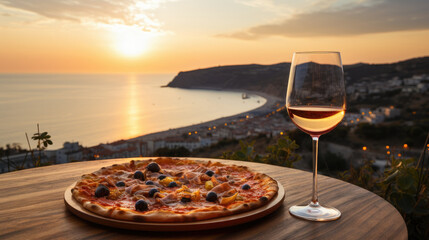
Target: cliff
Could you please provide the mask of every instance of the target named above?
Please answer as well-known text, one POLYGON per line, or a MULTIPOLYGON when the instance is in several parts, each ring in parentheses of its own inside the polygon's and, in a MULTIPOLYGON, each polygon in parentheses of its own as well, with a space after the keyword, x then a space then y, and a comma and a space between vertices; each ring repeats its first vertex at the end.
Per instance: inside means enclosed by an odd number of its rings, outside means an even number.
POLYGON ((290 67, 290 63, 279 63, 281 64, 267 65, 256 65, 258 64, 244 65, 224 66, 181 72, 167 85, 168 87, 187 88, 209 89, 224 90, 244 90, 264 92, 274 96, 284 97, 290 67))

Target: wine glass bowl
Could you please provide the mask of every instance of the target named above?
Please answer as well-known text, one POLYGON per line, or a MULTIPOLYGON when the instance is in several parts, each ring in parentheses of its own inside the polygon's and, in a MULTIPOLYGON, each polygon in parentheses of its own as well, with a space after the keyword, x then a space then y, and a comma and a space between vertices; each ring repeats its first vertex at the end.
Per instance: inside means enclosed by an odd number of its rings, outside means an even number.
POLYGON ((335 128, 342 120, 345 114, 346 102, 343 69, 339 52, 296 52, 293 57, 291 67, 286 97, 286 106, 290 117, 292 121, 298 128, 311 136, 313 143, 313 192, 310 204, 303 206, 293 206, 288 210, 294 216, 314 221, 329 221, 338 219, 341 215, 340 211, 334 208, 330 208, 321 206, 318 201, 317 190, 317 171, 318 143, 319 137, 335 128))
POLYGON ((288 108, 288 113, 292 121, 299 128, 303 131, 307 133, 311 136, 319 136, 330 131, 336 127, 340 123, 344 116, 345 112, 344 108, 338 107, 309 106, 293 106, 288 108))

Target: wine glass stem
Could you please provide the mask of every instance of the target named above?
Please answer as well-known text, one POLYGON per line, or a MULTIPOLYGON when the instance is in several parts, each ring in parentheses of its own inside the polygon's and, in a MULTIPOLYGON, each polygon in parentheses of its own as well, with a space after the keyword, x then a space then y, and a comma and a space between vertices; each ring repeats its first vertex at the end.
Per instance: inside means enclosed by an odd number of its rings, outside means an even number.
POLYGON ((312 204, 317 205, 318 205, 317 183, 317 178, 318 154, 318 146, 319 136, 312 136, 313 155, 313 183, 312 200, 312 204))

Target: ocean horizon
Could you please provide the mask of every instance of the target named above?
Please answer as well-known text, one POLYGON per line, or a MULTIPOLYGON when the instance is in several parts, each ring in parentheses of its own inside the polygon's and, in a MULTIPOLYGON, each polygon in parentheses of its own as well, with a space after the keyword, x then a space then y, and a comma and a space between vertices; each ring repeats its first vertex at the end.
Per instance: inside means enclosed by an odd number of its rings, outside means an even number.
POLYGON ((242 99, 242 92, 203 90, 196 90, 162 87, 168 84, 173 78, 175 74, 0 74, 0 147, 9 144, 18 143, 24 148, 28 148, 25 136, 27 132, 33 149, 37 144, 30 138, 36 131, 39 122, 41 132, 47 131, 52 137, 53 145, 48 148, 52 150, 61 148, 63 143, 67 141, 72 142, 77 141, 85 147, 127 139, 147 134, 200 123, 249 111, 261 106, 267 101, 262 97, 250 93, 248 99, 242 99))

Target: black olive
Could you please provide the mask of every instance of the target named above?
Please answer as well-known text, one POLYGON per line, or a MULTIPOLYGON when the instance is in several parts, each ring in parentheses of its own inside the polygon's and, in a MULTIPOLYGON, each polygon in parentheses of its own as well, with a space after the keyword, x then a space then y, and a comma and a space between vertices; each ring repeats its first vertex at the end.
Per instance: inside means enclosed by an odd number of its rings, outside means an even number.
POLYGON ((167 177, 168 176, 161 174, 163 175, 158 176, 158 179, 161 180, 167 177))
POLYGON ((174 182, 170 182, 168 186, 169 188, 178 187, 177 183, 173 181, 174 182))
POLYGON ((147 185, 154 185, 154 182, 150 180, 149 180, 144 183, 147 185))
POLYGON ((110 192, 108 188, 104 185, 103 184, 99 184, 97 188, 96 187, 95 195, 96 197, 100 197, 109 196, 110 192))
POLYGON ((143 181, 145 180, 144 174, 140 171, 136 171, 134 174, 134 178, 137 179, 139 179, 143 181))
POLYGON ((125 185, 126 184, 122 181, 118 181, 116 184, 117 187, 124 187, 125 185))
POLYGON ((148 210, 148 205, 146 201, 142 200, 138 200, 135 205, 135 209, 138 211, 144 211, 148 210))
POLYGON ((150 197, 153 197, 156 192, 159 192, 159 190, 155 188, 151 188, 153 189, 150 189, 149 194, 150 197))
POLYGON ((158 172, 160 171, 160 167, 157 163, 151 162, 153 163, 150 163, 147 167, 148 170, 152 172, 158 172))
POLYGON ((210 177, 212 177, 214 174, 214 172, 210 170, 209 170, 204 173, 210 177))
POLYGON ((268 198, 264 196, 262 196, 262 198, 261 196, 259 200, 262 202, 267 202, 268 200, 268 198))
POLYGON ((243 190, 249 190, 251 188, 249 184, 244 184, 242 187, 243 190))
POLYGON ((181 202, 185 203, 190 202, 191 202, 191 198, 186 197, 182 197, 181 202))
POLYGON ((212 202, 216 202, 218 197, 216 193, 211 191, 207 194, 206 199, 207 201, 212 202))

